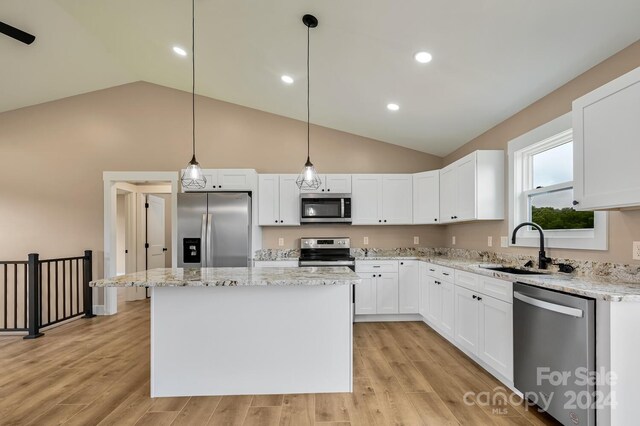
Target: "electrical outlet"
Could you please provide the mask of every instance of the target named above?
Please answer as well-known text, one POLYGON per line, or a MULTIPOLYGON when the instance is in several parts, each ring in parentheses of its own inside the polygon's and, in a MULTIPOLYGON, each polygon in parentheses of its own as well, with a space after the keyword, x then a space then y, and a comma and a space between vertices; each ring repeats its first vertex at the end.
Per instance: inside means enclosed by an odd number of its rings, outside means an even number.
POLYGON ((488 247, 492 247, 493 242, 492 241, 492 236, 488 236, 487 241, 487 243, 488 247))
POLYGON ((456 236, 452 236, 452 245, 456 245, 456 236))
POLYGON ((278 244, 280 247, 284 246, 284 238, 280 237, 279 239, 278 237, 278 244))
POLYGON ((501 247, 505 248, 508 247, 508 237, 506 236, 501 236, 501 247))
POLYGON ((640 241, 634 241, 633 244, 633 252, 632 256, 633 260, 640 260, 640 241))
POLYGON ((364 245, 368 245, 369 243, 369 239, 366 235, 363 239, 363 243, 364 245))
POLYGON ((420 244, 419 243, 419 236, 414 236, 413 241, 414 245, 420 244))

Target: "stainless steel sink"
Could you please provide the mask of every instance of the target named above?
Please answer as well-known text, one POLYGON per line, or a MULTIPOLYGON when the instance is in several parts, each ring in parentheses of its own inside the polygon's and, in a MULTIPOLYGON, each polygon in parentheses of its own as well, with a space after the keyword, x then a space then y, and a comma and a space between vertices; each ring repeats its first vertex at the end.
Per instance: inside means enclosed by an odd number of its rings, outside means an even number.
POLYGON ((495 271, 509 273, 519 275, 542 275, 547 273, 545 272, 538 271, 516 268, 512 267, 498 266, 481 266, 482 268, 495 271))

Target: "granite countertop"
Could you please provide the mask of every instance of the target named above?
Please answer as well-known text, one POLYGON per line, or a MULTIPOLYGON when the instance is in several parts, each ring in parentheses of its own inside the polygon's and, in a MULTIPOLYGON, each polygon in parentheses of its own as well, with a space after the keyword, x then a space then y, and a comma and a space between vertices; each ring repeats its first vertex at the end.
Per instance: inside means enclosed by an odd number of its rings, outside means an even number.
POLYGON ((354 285, 360 283, 360 278, 347 267, 340 267, 320 268, 312 267, 296 268, 229 267, 225 268, 160 268, 128 274, 116 277, 92 281, 90 287, 175 287, 198 286, 303 286, 336 285, 354 285))

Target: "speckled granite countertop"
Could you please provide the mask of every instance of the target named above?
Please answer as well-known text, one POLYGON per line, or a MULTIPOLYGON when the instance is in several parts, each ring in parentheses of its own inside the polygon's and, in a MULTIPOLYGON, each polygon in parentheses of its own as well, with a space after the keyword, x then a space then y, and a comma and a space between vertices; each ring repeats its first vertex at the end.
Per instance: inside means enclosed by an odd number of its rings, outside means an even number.
POLYGON ((347 267, 318 268, 314 267, 294 268, 268 268, 256 267, 250 268, 236 267, 234 268, 163 268, 153 269, 106 279, 92 281, 89 286, 96 287, 174 287, 197 286, 307 286, 332 285, 352 285, 360 283, 359 277, 347 267))

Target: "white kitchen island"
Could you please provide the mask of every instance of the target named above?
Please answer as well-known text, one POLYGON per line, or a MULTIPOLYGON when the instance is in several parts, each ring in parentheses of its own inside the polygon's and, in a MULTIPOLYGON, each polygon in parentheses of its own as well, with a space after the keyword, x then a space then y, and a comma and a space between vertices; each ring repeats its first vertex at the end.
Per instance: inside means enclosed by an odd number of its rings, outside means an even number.
POLYGON ((155 269, 92 282, 93 287, 117 287, 138 286, 151 288, 151 397, 263 394, 352 392, 352 286, 360 282, 358 276, 346 267, 326 268, 245 268, 155 269))

